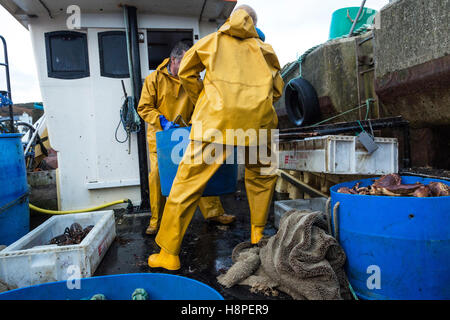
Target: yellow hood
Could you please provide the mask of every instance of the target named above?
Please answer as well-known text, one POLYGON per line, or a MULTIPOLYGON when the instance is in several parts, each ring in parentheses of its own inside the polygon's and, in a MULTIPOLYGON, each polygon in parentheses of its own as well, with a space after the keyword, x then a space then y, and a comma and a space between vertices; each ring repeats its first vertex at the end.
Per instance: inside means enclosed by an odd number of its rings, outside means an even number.
POLYGON ((252 19, 245 10, 239 9, 232 14, 222 26, 218 31, 229 35, 235 37, 243 39, 252 38, 258 38, 258 35, 254 25, 252 19))
POLYGON ((170 58, 165 58, 162 63, 157 67, 156 71, 159 73, 161 73, 168 77, 170 77, 173 81, 174 79, 174 84, 176 84, 173 89, 176 90, 172 93, 177 97, 178 97, 180 93, 181 88, 181 84, 179 81, 179 80, 178 76, 174 76, 170 74, 168 70, 168 66, 170 62, 170 58))

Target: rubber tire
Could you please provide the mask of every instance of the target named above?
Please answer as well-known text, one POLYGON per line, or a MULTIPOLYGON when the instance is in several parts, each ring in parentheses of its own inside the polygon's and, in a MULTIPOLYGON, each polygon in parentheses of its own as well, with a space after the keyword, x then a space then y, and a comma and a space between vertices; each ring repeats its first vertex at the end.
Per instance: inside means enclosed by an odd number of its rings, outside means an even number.
POLYGON ((285 105, 288 116, 290 120, 295 126, 300 127, 310 125, 319 120, 321 115, 319 101, 315 89, 308 81, 303 78, 294 78, 286 85, 285 92, 285 105))

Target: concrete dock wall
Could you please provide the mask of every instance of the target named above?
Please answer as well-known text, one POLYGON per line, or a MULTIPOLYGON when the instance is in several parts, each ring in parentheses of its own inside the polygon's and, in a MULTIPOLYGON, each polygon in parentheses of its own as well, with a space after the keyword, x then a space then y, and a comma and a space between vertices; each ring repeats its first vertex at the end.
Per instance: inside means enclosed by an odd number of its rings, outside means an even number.
POLYGON ((450 0, 399 0, 387 6, 381 11, 380 20, 380 28, 374 30, 375 40, 375 47, 374 54, 376 62, 375 75, 376 92, 383 107, 383 115, 388 116, 400 114, 409 120, 413 128, 450 125, 450 0))
MULTIPOLYGON (((302 76, 312 84, 317 91, 322 115, 322 120, 349 110, 369 98, 375 98, 378 102, 370 109, 369 118, 388 117, 401 115, 411 123, 411 138, 412 166, 419 167, 429 166, 444 169, 450 169, 450 143, 448 137, 450 133, 450 23, 450 0, 398 0, 390 3, 381 9, 375 23, 373 30, 356 37, 335 40, 324 43, 308 55, 302 65, 302 76), (358 69, 366 71, 359 78, 359 91, 357 79, 358 69), (371 37, 373 34, 373 38, 358 47, 358 42, 371 37)), ((283 97, 275 106, 279 118, 280 128, 293 127, 286 114, 283 97)), ((364 118, 366 110, 362 109, 347 114, 329 122, 353 121, 364 118)), ((286 82, 299 75, 298 65, 284 77, 286 82)))

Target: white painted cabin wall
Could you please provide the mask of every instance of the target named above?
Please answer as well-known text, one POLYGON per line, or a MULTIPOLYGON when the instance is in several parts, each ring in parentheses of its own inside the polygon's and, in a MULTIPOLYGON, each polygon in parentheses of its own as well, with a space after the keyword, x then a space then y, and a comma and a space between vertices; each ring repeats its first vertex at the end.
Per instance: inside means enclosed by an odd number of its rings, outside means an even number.
MULTIPOLYGON (((124 96, 121 83, 121 79, 115 78, 102 77, 100 73, 98 39, 98 32, 114 30, 115 29, 100 29, 88 28, 88 43, 91 75, 90 76, 92 83, 92 96, 93 116, 95 120, 94 135, 95 142, 90 142, 96 146, 91 155, 94 160, 96 171, 86 180, 86 187, 90 189, 97 188, 104 186, 114 187, 131 186, 139 186, 139 172, 136 134, 131 134, 131 153, 128 155, 129 143, 118 143, 115 139, 115 131, 120 119, 120 109, 124 100, 124 96)), ((123 78, 128 96, 132 94, 130 83, 130 78, 123 78)), ((122 142, 126 136, 121 124, 118 130, 118 137, 122 142)), ((142 50, 145 44, 140 44, 140 50, 142 50)), ((99 193, 101 190, 95 189, 94 193, 99 193)))
POLYGON ((92 81, 91 77, 72 80, 61 80, 47 77, 47 68, 44 33, 53 31, 66 30, 65 17, 61 16, 52 20, 51 24, 45 19, 33 19, 30 29, 42 96, 47 117, 47 126, 50 139, 53 147, 58 153, 59 176, 58 181, 59 207, 64 210, 69 209, 79 209, 90 205, 90 195, 84 184, 87 179, 95 174, 96 170, 91 156, 96 147, 94 137, 95 120, 92 99, 92 81))

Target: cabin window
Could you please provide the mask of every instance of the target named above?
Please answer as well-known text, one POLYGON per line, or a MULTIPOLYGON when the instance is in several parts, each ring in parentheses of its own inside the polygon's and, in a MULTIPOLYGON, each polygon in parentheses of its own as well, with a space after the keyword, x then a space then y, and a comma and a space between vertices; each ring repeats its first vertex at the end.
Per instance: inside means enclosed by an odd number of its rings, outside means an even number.
POLYGON ((168 58, 173 47, 178 41, 185 41, 191 45, 192 45, 193 41, 193 30, 153 30, 147 30, 148 51, 149 67, 150 70, 154 70, 161 64, 164 59, 168 58))
POLYGON ((89 65, 87 43, 87 37, 85 33, 70 31, 59 31, 53 32, 45 33, 47 63, 48 77, 62 79, 75 79, 89 77, 89 65))
POLYGON ((128 57, 125 32, 121 31, 109 31, 98 33, 99 48, 100 64, 101 76, 115 78, 128 78, 129 76, 128 57))

